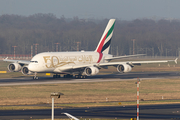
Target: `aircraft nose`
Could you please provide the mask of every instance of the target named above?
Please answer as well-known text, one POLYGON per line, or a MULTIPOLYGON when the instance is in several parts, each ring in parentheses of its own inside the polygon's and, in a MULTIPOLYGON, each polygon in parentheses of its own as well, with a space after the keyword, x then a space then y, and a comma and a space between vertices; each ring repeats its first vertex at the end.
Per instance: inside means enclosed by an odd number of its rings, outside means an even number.
POLYGON ((28 66, 28 69, 33 72, 35 71, 35 68, 33 64, 31 62, 28 66))

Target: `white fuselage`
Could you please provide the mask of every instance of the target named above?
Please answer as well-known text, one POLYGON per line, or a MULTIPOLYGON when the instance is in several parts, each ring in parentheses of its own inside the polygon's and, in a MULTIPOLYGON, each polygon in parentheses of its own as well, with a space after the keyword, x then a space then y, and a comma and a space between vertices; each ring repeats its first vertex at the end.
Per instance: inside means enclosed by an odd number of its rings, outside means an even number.
POLYGON ((31 62, 28 66, 28 69, 33 72, 56 72, 56 69, 61 70, 62 70, 63 73, 63 69, 70 66, 81 65, 86 65, 90 64, 106 62, 105 59, 104 61, 105 56, 112 56, 110 55, 104 55, 101 53, 96 52, 92 51, 88 52, 83 51, 81 52, 46 52, 35 55, 31 60, 31 62))

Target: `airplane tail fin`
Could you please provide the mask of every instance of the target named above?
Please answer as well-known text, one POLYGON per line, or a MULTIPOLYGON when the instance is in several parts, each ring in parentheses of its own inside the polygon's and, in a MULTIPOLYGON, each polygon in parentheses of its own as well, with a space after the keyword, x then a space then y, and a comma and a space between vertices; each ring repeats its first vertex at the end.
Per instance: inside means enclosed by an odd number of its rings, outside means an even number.
POLYGON ((109 51, 111 40, 113 33, 115 21, 115 19, 110 19, 103 34, 97 47, 95 51, 95 52, 108 54, 109 52, 109 51))

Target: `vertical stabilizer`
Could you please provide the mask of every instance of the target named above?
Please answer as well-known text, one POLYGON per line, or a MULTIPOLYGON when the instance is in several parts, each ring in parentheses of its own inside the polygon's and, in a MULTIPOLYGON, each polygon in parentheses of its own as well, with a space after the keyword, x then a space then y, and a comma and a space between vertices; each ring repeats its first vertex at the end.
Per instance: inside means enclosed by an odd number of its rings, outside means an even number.
POLYGON ((103 34, 97 47, 95 51, 99 53, 101 53, 108 54, 109 52, 109 51, 111 40, 113 33, 115 21, 115 19, 110 19, 103 34))

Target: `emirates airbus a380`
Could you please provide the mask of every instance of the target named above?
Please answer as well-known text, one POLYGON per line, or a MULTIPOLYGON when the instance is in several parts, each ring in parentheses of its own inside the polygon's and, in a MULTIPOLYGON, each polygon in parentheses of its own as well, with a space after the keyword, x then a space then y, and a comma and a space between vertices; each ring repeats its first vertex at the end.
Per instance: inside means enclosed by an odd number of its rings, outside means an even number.
POLYGON ((166 62, 175 61, 177 64, 177 57, 175 60, 171 60, 149 61, 136 61, 114 62, 109 62, 114 59, 118 59, 128 57, 137 56, 139 55, 135 55, 123 56, 113 57, 113 55, 108 54, 109 52, 110 45, 115 23, 115 19, 110 19, 107 25, 98 45, 95 51, 84 51, 76 52, 78 51, 70 52, 46 52, 40 53, 34 56, 30 61, 16 60, 12 60, 4 59, 4 61, 11 62, 13 62, 12 63, 8 65, 8 70, 12 72, 17 72, 21 70, 22 73, 26 75, 34 74, 34 75, 33 79, 37 79, 39 78, 35 75, 38 73, 54 73, 53 77, 56 78, 60 77, 60 74, 64 74, 64 77, 73 77, 74 74, 76 78, 86 78, 86 76, 92 76, 98 74, 101 68, 108 69, 108 66, 112 66, 116 67, 118 72, 123 73, 130 72, 135 65, 139 65, 143 63, 162 63, 166 62))

